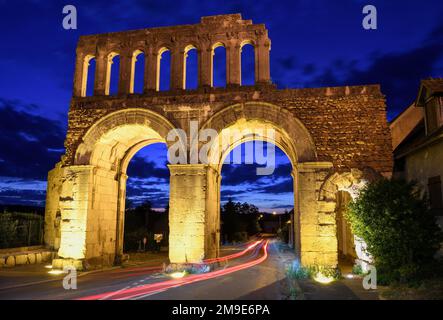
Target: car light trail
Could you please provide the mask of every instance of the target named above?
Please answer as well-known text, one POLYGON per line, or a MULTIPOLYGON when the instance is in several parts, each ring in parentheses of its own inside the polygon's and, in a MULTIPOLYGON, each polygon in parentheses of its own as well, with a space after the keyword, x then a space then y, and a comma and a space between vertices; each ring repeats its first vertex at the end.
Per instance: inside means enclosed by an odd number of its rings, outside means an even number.
POLYGON ((229 260, 232 259, 242 256, 255 247, 263 242, 263 240, 259 240, 261 241, 256 241, 247 247, 247 248, 240 252, 225 256, 216 258, 208 259, 203 260, 203 263, 212 263, 229 260))
MULTIPOLYGON (((134 298, 145 296, 156 293, 172 288, 181 286, 192 283, 211 279, 215 278, 252 267, 261 263, 266 260, 268 256, 268 252, 267 250, 269 241, 266 241, 262 247, 264 252, 263 256, 251 261, 224 269, 218 270, 203 274, 192 275, 179 279, 175 279, 141 286, 118 291, 114 293, 111 292, 79 298, 79 300, 90 300, 105 299, 108 297, 112 296, 112 299, 121 300, 136 299, 134 298)), ((255 244, 251 249, 257 246, 255 244)))
MULTIPOLYGON (((142 267, 126 268, 115 272, 118 275, 122 273, 127 273, 133 270, 133 273, 121 275, 122 276, 112 276, 117 279, 120 278, 135 276, 139 276, 145 274, 163 271, 163 266, 156 266, 154 267, 142 267)), ((259 239, 259 241, 255 241, 251 244, 245 249, 243 251, 228 255, 216 258, 207 259, 203 260, 201 264, 209 264, 219 262, 225 262, 232 259, 238 258, 244 255, 248 252, 256 247, 264 241, 259 239)), ((247 242, 247 244, 251 242, 247 242)), ((195 264, 198 265, 198 263, 195 264)))

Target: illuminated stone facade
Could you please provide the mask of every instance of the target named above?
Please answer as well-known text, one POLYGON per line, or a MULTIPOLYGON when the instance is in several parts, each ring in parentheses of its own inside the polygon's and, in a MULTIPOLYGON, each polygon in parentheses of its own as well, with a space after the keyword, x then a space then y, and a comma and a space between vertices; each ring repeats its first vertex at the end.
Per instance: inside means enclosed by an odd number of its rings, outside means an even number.
POLYGON ((279 90, 271 83, 269 60, 270 42, 265 26, 242 19, 239 14, 202 18, 199 24, 84 36, 78 42, 73 96, 69 113, 69 125, 65 142, 66 152, 61 161, 49 174, 46 214, 46 244, 59 252, 54 265, 74 264, 88 267, 113 264, 122 255, 126 177, 126 169, 131 158, 140 149, 154 142, 163 142, 170 145, 166 137, 175 127, 189 132, 190 120, 198 121, 199 128, 211 128, 222 134, 229 128, 248 129, 255 134, 237 137, 228 144, 221 142, 209 150, 210 164, 201 163, 170 165, 170 222, 169 255, 171 263, 195 262, 218 256, 220 235, 220 202, 221 164, 230 150, 244 141, 261 140, 272 142, 285 152, 293 165, 296 249, 304 265, 317 264, 337 266, 337 243, 335 211, 336 199, 334 193, 345 188, 356 188, 375 175, 390 176, 392 166, 391 141, 386 119, 385 101, 378 85, 279 90), (253 44, 255 54, 255 86, 241 86, 241 49, 244 44, 253 44), (196 90, 184 90, 185 58, 188 47, 198 48, 199 86, 196 90), (221 44, 226 48, 227 88, 213 88, 213 49, 221 44), (158 92, 159 55, 165 50, 171 50, 171 90, 158 92), (133 94, 134 80, 134 60, 138 52, 144 52, 146 61, 144 89, 143 94, 133 94), (119 93, 109 96, 110 57, 120 54, 119 93), (85 96, 88 65, 91 58, 96 58, 94 96, 85 96), (258 129, 272 129, 276 133, 272 136, 261 133, 258 129))

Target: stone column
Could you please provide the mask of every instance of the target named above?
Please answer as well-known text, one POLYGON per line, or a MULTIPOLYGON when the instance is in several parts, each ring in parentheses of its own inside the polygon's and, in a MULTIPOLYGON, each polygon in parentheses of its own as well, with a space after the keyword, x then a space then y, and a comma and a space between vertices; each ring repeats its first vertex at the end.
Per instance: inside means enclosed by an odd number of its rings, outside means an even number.
POLYGON ((311 162, 297 164, 298 178, 298 204, 300 229, 300 256, 301 264, 305 266, 314 265, 318 265, 332 267, 336 268, 338 261, 335 210, 335 202, 320 201, 318 200, 320 188, 333 164, 325 162, 311 162))
POLYGON ((61 213, 59 205, 63 178, 63 169, 60 162, 48 173, 48 179, 46 196, 45 215, 44 240, 46 246, 52 249, 58 250, 60 246, 60 233, 61 213))
POLYGON ((94 87, 94 95, 105 95, 106 93, 107 78, 108 68, 108 58, 105 53, 106 52, 100 51, 99 51, 97 55, 96 62, 95 82, 94 87))
POLYGON ((269 58, 270 50, 270 41, 267 39, 261 41, 257 43, 256 47, 254 48, 255 56, 255 82, 260 83, 267 84, 271 82, 270 75, 270 56, 269 58))
POLYGON ((227 53, 226 69, 227 79, 227 86, 239 86, 241 83, 241 49, 238 41, 231 41, 227 48, 226 47, 227 53))
POLYGON ((212 258, 216 256, 218 252, 217 231, 219 227, 217 224, 218 220, 217 214, 218 214, 219 201, 217 193, 218 173, 209 166, 202 164, 188 164, 184 165, 169 165, 170 172, 171 176, 170 180, 169 223, 170 230, 169 239, 169 259, 172 264, 196 263, 206 258, 212 258))
POLYGON ((77 52, 76 57, 75 67, 74 78, 74 82, 73 95, 76 97, 82 97, 86 96, 86 83, 85 78, 87 81, 87 76, 88 66, 89 64, 86 65, 85 60, 86 56, 83 53, 77 52))
POLYGON ((152 91, 156 91, 157 89, 157 81, 158 59, 157 54, 158 53, 154 52, 153 48, 150 47, 145 50, 145 65, 144 88, 144 92, 152 91))
POLYGON ((294 248, 296 255, 296 256, 300 261, 300 252, 301 248, 300 243, 300 208, 299 193, 299 189, 298 172, 296 168, 290 173, 293 178, 294 205, 294 211, 293 222, 292 226, 294 235, 294 248))
POLYGON ((120 264, 122 260, 123 253, 124 237, 124 227, 125 213, 126 191, 126 186, 128 175, 121 173, 119 177, 118 190, 117 210, 116 233, 116 244, 115 248, 116 258, 115 260, 116 264, 120 264))
POLYGON ((202 47, 198 49, 198 81, 200 87, 213 87, 213 49, 208 45, 202 47))
POLYGON ((183 49, 177 47, 172 50, 171 55, 171 79, 170 81, 172 90, 176 90, 185 89, 185 53, 183 49))
POLYGON ((118 94, 123 95, 131 93, 131 88, 132 86, 133 89, 133 85, 131 86, 131 82, 133 83, 133 79, 134 75, 132 71, 132 63, 133 57, 131 53, 132 52, 127 51, 120 55, 120 66, 119 75, 118 90, 118 94))

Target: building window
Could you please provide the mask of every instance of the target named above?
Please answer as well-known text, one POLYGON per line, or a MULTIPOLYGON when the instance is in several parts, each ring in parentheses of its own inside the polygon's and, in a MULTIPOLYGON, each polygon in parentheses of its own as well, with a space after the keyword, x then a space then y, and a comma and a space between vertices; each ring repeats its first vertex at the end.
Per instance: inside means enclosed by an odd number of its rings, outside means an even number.
POLYGON ((431 210, 437 215, 443 215, 442 193, 441 183, 441 179, 440 176, 436 176, 428 179, 428 186, 430 205, 431 210))

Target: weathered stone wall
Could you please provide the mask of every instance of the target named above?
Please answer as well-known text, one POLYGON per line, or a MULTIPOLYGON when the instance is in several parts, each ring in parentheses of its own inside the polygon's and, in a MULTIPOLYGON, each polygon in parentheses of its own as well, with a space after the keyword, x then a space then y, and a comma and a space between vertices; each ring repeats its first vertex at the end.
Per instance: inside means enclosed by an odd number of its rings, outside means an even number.
MULTIPOLYGON (((76 150, 87 130, 102 117, 113 112, 127 108, 139 108, 151 110, 165 117, 178 128, 188 129, 190 120, 198 120, 201 126, 213 115, 234 104, 254 101, 272 104, 289 111, 307 128, 315 143, 318 161, 331 161, 337 170, 344 171, 349 169, 370 167, 381 173, 390 173, 392 169, 392 149, 389 128, 387 122, 385 101, 378 85, 364 86, 304 89, 291 89, 279 90, 271 86, 242 87, 235 89, 212 89, 208 92, 200 91, 184 91, 179 94, 161 92, 152 94, 117 97, 102 96, 98 97, 74 98, 72 102, 69 117, 69 127, 65 144, 66 154, 63 160, 64 165, 73 164, 76 150)), ((257 109, 257 118, 263 117, 270 109, 264 104, 261 111, 257 109)))
MULTIPOLYGON (((111 264, 122 254, 126 168, 131 158, 141 148, 153 142, 165 142, 167 134, 173 129, 183 129, 189 136, 191 120, 198 121, 198 128, 212 128, 221 134, 226 128, 273 129, 276 133, 275 137, 252 134, 281 147, 293 164, 296 248, 303 264, 337 265, 337 244, 335 211, 337 184, 349 186, 359 178, 352 175, 369 169, 378 174, 389 176, 392 168, 391 140, 386 118, 385 100, 378 85, 279 90, 270 82, 269 63, 270 42, 265 26, 241 19, 240 15, 203 17, 200 24, 114 33, 81 37, 77 49, 74 90, 69 113, 68 131, 65 142, 66 152, 60 164, 49 176, 47 203, 47 244, 56 247, 56 233, 53 227, 56 211, 61 213, 59 258, 53 264, 59 268, 70 263, 79 268, 111 264), (241 48, 245 43, 253 44, 255 55, 255 86, 241 86, 241 48), (212 58, 214 47, 225 45, 227 54, 226 72, 227 88, 214 88, 212 58), (190 46, 198 49, 198 90, 184 90, 185 58, 190 46), (158 92, 159 62, 162 51, 171 50, 171 90, 158 92), (134 60, 139 52, 144 52, 146 57, 144 90, 142 94, 133 94, 134 60), (118 94, 109 96, 110 65, 115 54, 121 55, 118 94), (93 97, 85 97, 88 65, 92 57, 97 58, 93 97), (338 182, 339 173, 346 177, 338 182)), ((220 221, 220 174, 223 157, 236 144, 251 138, 244 135, 230 145, 223 145, 221 152, 211 150, 211 164, 183 164, 170 166, 170 262, 175 263, 197 262, 204 258, 216 257, 219 253, 220 221)))

